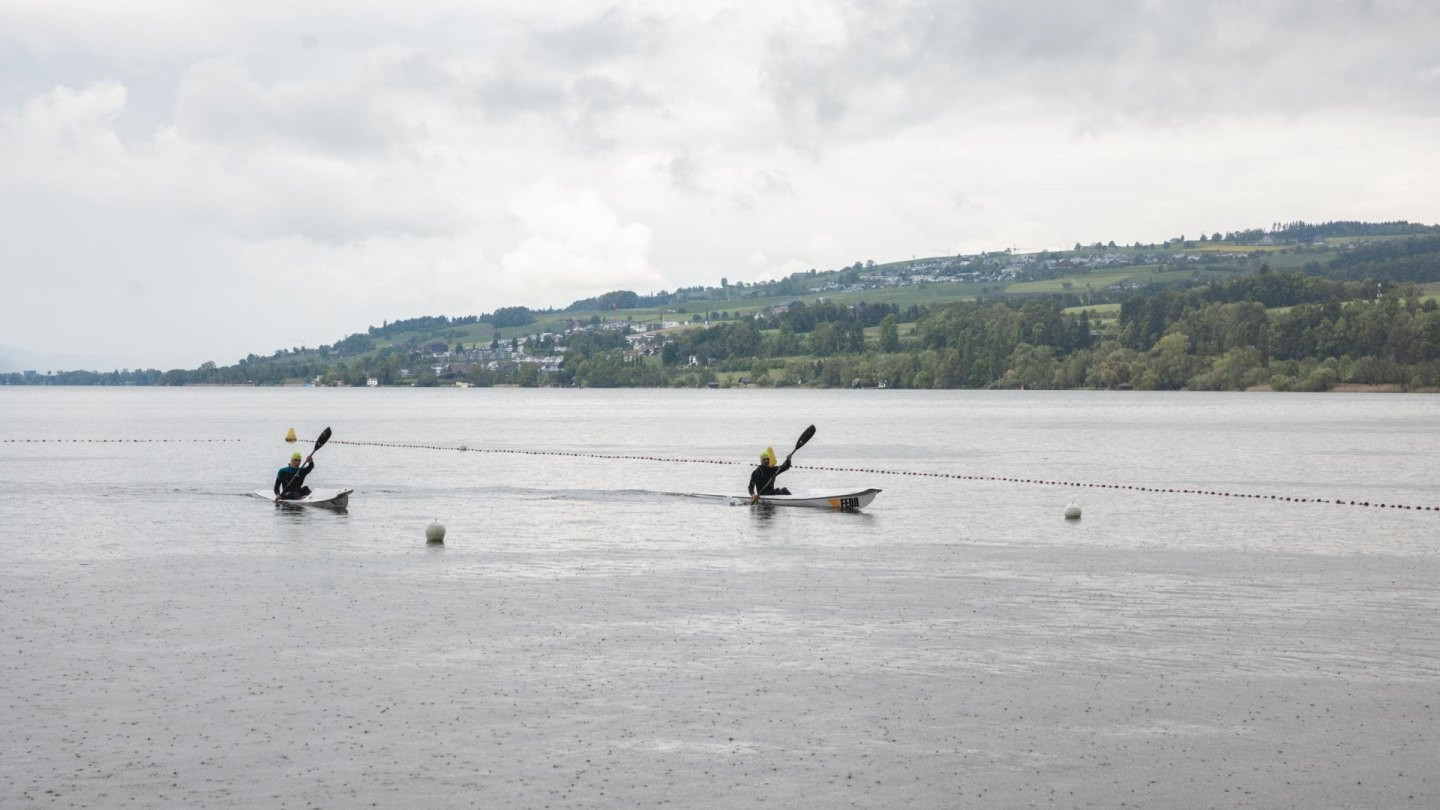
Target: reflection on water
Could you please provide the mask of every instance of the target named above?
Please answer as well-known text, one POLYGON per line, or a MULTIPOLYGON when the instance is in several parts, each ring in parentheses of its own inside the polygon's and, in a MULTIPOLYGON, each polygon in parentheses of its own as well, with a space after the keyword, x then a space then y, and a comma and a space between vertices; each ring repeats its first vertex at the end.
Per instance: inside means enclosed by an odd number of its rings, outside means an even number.
POLYGON ((755 504, 744 504, 751 512, 752 522, 763 527, 767 524, 773 522, 779 507, 763 503, 757 503, 755 504))
POLYGON ((297 522, 302 522, 312 519, 323 520, 325 515, 340 517, 348 516, 348 507, 320 506, 306 506, 277 502, 273 504, 275 512, 292 519, 297 522))

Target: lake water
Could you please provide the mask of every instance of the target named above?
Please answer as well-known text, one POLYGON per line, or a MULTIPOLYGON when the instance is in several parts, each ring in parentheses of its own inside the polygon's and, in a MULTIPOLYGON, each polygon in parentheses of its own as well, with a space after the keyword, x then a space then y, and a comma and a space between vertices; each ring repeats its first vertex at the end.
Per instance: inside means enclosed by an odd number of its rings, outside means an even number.
POLYGON ((1046 392, 0 388, 0 807, 1173 807, 1440 807, 1440 398, 1427 396, 1046 392), (767 444, 783 456, 810 423, 819 429, 779 483, 796 490, 863 484, 884 490, 863 513, 754 508, 690 494, 738 494, 767 444), (305 438, 333 427, 309 484, 356 489, 347 512, 280 508, 247 493, 266 487, 294 447, 281 441, 290 426, 305 438), (426 545, 424 528, 436 518, 449 530, 443 546, 426 545), (1063 519, 1072 500, 1084 517, 1063 519))

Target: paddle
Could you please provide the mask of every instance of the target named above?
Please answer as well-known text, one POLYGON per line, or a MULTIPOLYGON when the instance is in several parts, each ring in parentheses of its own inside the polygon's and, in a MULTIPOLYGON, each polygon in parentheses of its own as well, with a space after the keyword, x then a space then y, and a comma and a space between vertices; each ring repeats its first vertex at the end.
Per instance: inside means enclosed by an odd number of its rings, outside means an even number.
MULTIPOLYGON (((327 426, 321 433, 314 442, 314 446, 298 469, 303 469, 306 463, 309 463, 314 454, 329 441, 332 433, 331 428, 327 426)), ((291 491, 293 487, 291 483, 287 483, 287 485, 280 495, 275 498, 277 502, 283 499, 284 496, 291 491)), ((294 479, 292 476, 292 483, 294 479)))
MULTIPOLYGON (((807 443, 815 435, 816 427, 812 424, 803 431, 790 454, 787 454, 787 459, 807 443)), ((770 477, 764 486, 759 489, 751 498, 750 503, 753 504, 757 502, 760 496, 760 492, 769 487, 778 473, 778 466, 776 471, 771 473, 770 477)))

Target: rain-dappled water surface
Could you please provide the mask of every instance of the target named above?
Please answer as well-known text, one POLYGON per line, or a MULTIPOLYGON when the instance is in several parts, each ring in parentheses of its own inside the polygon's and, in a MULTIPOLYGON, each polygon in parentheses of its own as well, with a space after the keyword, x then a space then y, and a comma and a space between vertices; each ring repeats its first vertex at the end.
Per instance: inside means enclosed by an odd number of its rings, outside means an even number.
POLYGON ((1431 807, 1439 805, 1436 679, 1440 674, 1440 512, 1075 486, 1086 482, 1440 508, 1440 397, 1387 395, 1232 395, 1063 392, 98 389, 0 389, 0 670, 0 806, 678 806, 1431 807), (818 429, 781 482, 795 490, 860 484, 884 489, 863 513, 747 508, 694 494, 739 494, 760 449, 786 453, 809 423, 818 429), (311 485, 355 487, 349 511, 279 509, 246 493, 265 487, 289 453, 288 427, 309 438, 332 426, 311 485), (444 546, 426 546, 424 528, 436 518, 449 530, 444 546), (1063 485, 935 477, 917 473, 1062 481, 1063 485), (1079 522, 1062 518, 1070 500, 1084 508, 1079 522))

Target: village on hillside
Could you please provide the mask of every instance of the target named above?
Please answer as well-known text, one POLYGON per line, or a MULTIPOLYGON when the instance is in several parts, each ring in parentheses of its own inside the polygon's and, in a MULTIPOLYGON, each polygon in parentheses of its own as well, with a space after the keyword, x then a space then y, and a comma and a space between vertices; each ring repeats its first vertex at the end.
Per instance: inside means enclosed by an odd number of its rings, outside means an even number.
POLYGON ((1440 227, 1400 222, 1277 223, 1270 229, 1169 239, 1157 244, 1076 243, 1072 249, 918 257, 881 264, 865 260, 824 272, 811 269, 774 280, 688 287, 645 294, 618 289, 553 310, 509 305, 481 315, 417 317, 382 323, 318 348, 298 346, 195 369, 9 373, 0 377, 6 385, 266 385, 370 387, 847 385, 901 387, 1239 386, 1266 383, 1319 387, 1361 381, 1430 386, 1429 341, 1417 324, 1429 323, 1439 277, 1440 227), (1387 296, 1397 300, 1384 314, 1393 340, 1383 346, 1354 330, 1362 311, 1342 315, 1333 308, 1341 302, 1379 302, 1387 296), (1212 295, 1262 308, 1232 323, 1208 323, 1230 313, 1186 312, 1212 295), (1184 363, 1151 356, 1173 330, 1187 338, 1184 363), (1243 343, 1254 350, 1240 359, 1218 357, 1243 343), (1208 332, 1238 329, 1244 334, 1215 342, 1208 332), (1169 367, 1147 378, 1147 367, 1169 367))
MULTIPOLYGON (((1047 251, 1019 255, 1006 251, 970 256, 936 257, 882 265, 859 262, 837 274, 851 274, 849 281, 830 278, 838 273, 827 273, 824 280, 802 288, 816 303, 824 303, 829 295, 854 294, 949 283, 1004 284, 1139 266, 1176 269, 1185 267, 1239 265, 1257 260, 1282 242, 1269 235, 1258 238, 1252 250, 1209 251, 1180 238, 1159 248, 1151 246, 1122 249, 1111 243, 1054 255, 1047 251)), ((497 373, 508 365, 533 366, 541 375, 557 375, 562 371, 568 340, 576 334, 599 332, 616 333, 625 337, 624 360, 634 363, 657 355, 678 330, 711 326, 709 315, 697 313, 686 320, 572 319, 552 331, 523 334, 487 345, 452 345, 444 340, 431 340, 415 347, 429 360, 427 366, 400 369, 399 384, 413 384, 426 368, 442 384, 470 387, 466 379, 478 366, 497 373)), ((804 305, 803 296, 757 309, 741 317, 764 319, 787 313, 793 307, 804 305)), ((1118 294, 1140 288, 1139 282, 1124 280, 1103 286, 1101 293, 1118 294)), ((687 366, 703 365, 708 360, 692 355, 686 358, 687 366)), ((764 294, 763 288, 753 284, 747 294, 753 298, 764 294)), ((383 383, 378 377, 367 377, 366 384, 375 388, 383 383)), ((327 384, 319 377, 306 384, 327 384)), ((708 299, 691 297, 688 303, 702 302, 708 299)))

